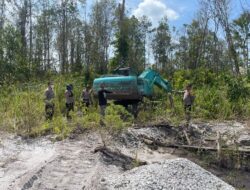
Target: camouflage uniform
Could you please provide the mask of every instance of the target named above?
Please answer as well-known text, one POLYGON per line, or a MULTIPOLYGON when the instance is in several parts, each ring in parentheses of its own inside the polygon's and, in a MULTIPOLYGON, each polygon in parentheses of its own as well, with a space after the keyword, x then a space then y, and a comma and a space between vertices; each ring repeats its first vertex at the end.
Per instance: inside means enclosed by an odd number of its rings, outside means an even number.
POLYGON ((50 87, 48 87, 45 92, 45 109, 46 119, 52 119, 52 118, 54 114, 54 108, 55 106, 53 100, 55 96, 53 89, 50 87))
POLYGON ((74 111, 74 96, 72 91, 72 87, 68 85, 67 86, 67 90, 65 91, 66 105, 66 117, 69 118, 70 118, 69 113, 71 110, 74 111))

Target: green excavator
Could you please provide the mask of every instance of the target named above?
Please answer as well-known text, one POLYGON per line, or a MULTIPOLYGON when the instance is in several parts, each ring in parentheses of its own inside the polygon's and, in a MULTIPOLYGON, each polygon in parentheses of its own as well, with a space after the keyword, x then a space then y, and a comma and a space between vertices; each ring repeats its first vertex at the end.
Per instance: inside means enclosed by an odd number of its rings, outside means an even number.
MULTIPOLYGON (((132 70, 128 67, 126 68, 120 68, 115 70, 114 74, 110 75, 104 75, 98 78, 93 81, 93 92, 96 97, 101 84, 104 84, 106 90, 107 89, 113 93, 107 94, 107 99, 114 100, 114 103, 122 105, 126 107, 131 104, 133 108, 133 113, 137 113, 137 107, 138 103, 142 101, 144 97, 150 98, 153 97, 154 89, 154 84, 168 93, 172 93, 172 87, 168 80, 161 77, 159 73, 149 68, 144 71, 138 76, 132 72, 132 70)), ((170 103, 173 107, 173 100, 170 94, 170 103)))

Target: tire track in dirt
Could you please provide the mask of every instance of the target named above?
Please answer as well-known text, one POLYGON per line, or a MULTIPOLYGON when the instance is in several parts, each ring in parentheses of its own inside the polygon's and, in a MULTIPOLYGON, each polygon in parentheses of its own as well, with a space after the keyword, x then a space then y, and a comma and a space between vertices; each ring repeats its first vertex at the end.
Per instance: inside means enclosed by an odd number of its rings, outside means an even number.
POLYGON ((26 190, 55 190, 59 189, 70 190, 80 190, 85 189, 91 179, 91 176, 95 174, 98 170, 96 166, 99 159, 97 155, 93 151, 94 148, 101 145, 100 138, 95 134, 81 136, 81 140, 67 140, 60 142, 56 143, 54 148, 56 153, 52 159, 48 161, 43 165, 35 169, 31 170, 24 175, 19 178, 21 179, 16 179, 16 182, 8 189, 13 190, 17 189, 26 190))

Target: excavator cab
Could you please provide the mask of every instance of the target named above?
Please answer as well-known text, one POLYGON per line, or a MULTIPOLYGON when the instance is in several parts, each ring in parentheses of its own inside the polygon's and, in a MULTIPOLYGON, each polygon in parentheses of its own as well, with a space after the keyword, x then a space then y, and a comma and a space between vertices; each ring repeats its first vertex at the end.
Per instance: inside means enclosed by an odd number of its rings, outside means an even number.
POLYGON ((128 67, 123 67, 125 68, 118 68, 113 71, 113 74, 117 75, 128 76, 136 76, 137 74, 136 73, 132 68, 128 67))

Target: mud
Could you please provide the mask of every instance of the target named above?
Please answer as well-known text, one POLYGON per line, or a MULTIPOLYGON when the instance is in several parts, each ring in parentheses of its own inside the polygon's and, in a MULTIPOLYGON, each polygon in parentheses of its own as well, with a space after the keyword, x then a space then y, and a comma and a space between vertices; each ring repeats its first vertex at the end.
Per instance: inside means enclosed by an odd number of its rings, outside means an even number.
MULTIPOLYGON (((98 189, 95 182, 105 180, 105 175, 120 175, 132 168, 147 164, 159 163, 165 160, 181 157, 191 160, 200 165, 227 182, 238 188, 250 189, 250 176, 248 171, 244 170, 221 168, 215 165, 207 164, 203 157, 199 155, 195 152, 180 148, 171 148, 170 145, 185 145, 187 142, 180 128, 167 125, 158 125, 158 126, 138 128, 131 128, 125 131, 120 134, 112 135, 99 131, 84 131, 82 135, 75 134, 68 139, 58 142, 52 142, 49 136, 41 138, 24 140, 12 134, 0 133, 0 179, 1 189, 6 190, 45 190, 67 189, 71 190, 84 189, 98 189)), ((188 132, 193 146, 217 146, 213 139, 219 130, 223 139, 230 139, 224 143, 229 147, 233 146, 233 141, 247 150, 249 128, 242 124, 235 122, 236 123, 206 124, 194 124, 191 131, 188 132), (244 143, 240 144, 240 139, 244 139, 244 143)))
POLYGON ((95 152, 101 152, 101 155, 102 159, 101 159, 105 164, 110 165, 114 165, 118 167, 121 167, 124 171, 132 169, 135 167, 136 164, 137 168, 139 166, 145 165, 148 163, 145 161, 141 161, 135 158, 133 158, 130 156, 124 154, 120 151, 112 150, 110 148, 103 146, 104 147, 99 147, 95 149, 95 152))

